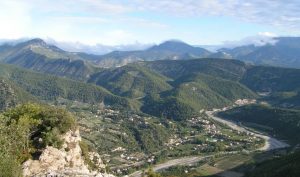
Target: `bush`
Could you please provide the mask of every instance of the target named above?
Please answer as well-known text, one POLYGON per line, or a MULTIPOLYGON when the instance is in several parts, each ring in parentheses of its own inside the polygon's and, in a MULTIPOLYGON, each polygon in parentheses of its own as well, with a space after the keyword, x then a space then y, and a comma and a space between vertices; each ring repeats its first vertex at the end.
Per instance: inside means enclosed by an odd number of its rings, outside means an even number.
POLYGON ((60 137, 69 130, 74 129, 76 126, 75 120, 72 115, 63 109, 35 104, 28 103, 7 111, 0 115, 0 177, 21 176, 20 170, 21 172, 20 164, 37 154, 46 146, 52 146, 60 148, 63 142, 60 137))

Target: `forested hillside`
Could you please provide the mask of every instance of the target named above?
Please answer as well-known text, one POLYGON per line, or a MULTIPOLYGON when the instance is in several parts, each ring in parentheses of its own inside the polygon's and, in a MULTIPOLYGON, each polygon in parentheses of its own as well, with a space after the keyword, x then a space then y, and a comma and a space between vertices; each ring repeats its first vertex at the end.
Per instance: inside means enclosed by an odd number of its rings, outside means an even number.
POLYGON ((29 93, 40 100, 51 101, 55 101, 59 98, 63 98, 69 100, 76 101, 93 104, 99 104, 103 102, 108 105, 135 109, 131 101, 125 98, 119 97, 110 93, 110 92, 105 89, 95 85, 89 84, 84 83, 72 80, 61 78, 54 76, 37 73, 15 67, 13 66, 0 64, 0 73, 2 77, 13 82, 17 86, 23 90, 18 97, 21 98, 29 93))
POLYGON ((158 93, 171 89, 171 86, 167 83, 168 79, 164 76, 150 70, 144 67, 136 65, 129 65, 114 69, 110 69, 104 70, 96 74, 92 75, 90 80, 88 82, 97 84, 104 87, 114 93, 118 95, 127 97, 132 98, 141 98, 147 95, 147 94, 158 93))
POLYGON ((41 72, 55 75, 59 76, 72 78, 78 80, 84 80, 88 78, 91 73, 96 72, 97 68, 83 58, 78 55, 74 53, 67 52, 60 49, 55 46, 49 45, 40 39, 34 39, 14 45, 6 45, 0 46, 0 61, 11 64, 41 72))
POLYGON ((300 175, 300 167, 299 169, 300 163, 300 152, 298 151, 299 152, 292 153, 282 157, 266 161, 258 164, 255 169, 247 174, 246 173, 246 177, 292 177, 296 177, 300 175))

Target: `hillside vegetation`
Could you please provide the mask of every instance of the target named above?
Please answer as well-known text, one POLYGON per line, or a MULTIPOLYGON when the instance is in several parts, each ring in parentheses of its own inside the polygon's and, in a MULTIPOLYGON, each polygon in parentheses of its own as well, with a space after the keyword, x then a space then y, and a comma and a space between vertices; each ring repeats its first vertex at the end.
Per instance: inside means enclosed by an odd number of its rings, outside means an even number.
POLYGON ((38 155, 42 149, 48 146, 60 147, 63 143, 60 136, 70 130, 75 128, 76 125, 75 120, 72 115, 65 110, 47 106, 43 106, 35 104, 25 104, 9 110, 1 114, 0 115, 0 140, 1 144, 0 149, 0 176, 5 177, 22 176, 20 164, 30 158, 38 158, 38 155))
POLYGON ((145 99, 145 106, 142 107, 143 111, 158 116, 179 120, 183 120, 197 113, 202 109, 208 109, 216 107, 223 107, 227 105, 233 104, 236 99, 241 98, 254 98, 257 96, 252 91, 243 86, 237 82, 223 79, 203 74, 198 74, 198 75, 175 80, 173 84, 174 88, 171 90, 163 93, 159 96, 150 96, 145 99))
POLYGON ((93 75, 89 81, 90 82, 104 87, 118 95, 127 97, 132 98, 136 98, 143 97, 147 94, 158 93, 172 88, 167 82, 168 78, 143 67, 135 65, 128 65, 126 66, 114 69, 108 69, 93 75))
POLYGON ((132 106, 134 106, 130 100, 112 94, 104 88, 94 85, 67 79, 65 79, 49 75, 40 74, 26 70, 18 68, 13 66, 0 64, 0 72, 1 76, 12 82, 20 88, 23 89, 23 93, 29 93, 40 100, 51 101, 55 101, 60 98, 63 98, 69 100, 76 101, 93 104, 99 104, 104 102, 104 104, 114 106, 126 108, 131 108, 136 109, 132 106))
POLYGON ((30 101, 37 102, 37 99, 35 98, 30 94, 14 84, 14 83, 5 79, 1 79, 0 77, 0 110, 4 110, 15 106, 20 103, 24 103, 30 101))
POLYGON ((3 69, 0 73, 2 77, 12 81, 19 87, 40 99, 48 101, 54 101, 60 98, 94 104, 99 104, 103 102, 107 105, 117 106, 129 109, 141 110, 143 112, 156 116, 178 120, 183 120, 190 116, 198 113, 202 109, 220 108, 232 104, 236 100, 242 98, 258 98, 269 102, 274 105, 282 107, 296 108, 300 107, 299 95, 300 85, 300 69, 277 68, 262 66, 256 66, 248 65, 240 61, 224 59, 208 59, 178 60, 168 60, 145 62, 140 62, 116 68, 109 68, 96 71, 83 80, 78 78, 79 81, 70 80, 47 75, 41 75, 26 71, 6 65, 1 67, 3 69), (262 93, 266 95, 261 97, 256 96, 262 93))
POLYGON ((90 74, 91 74, 99 69, 94 66, 89 62, 80 56, 74 53, 70 53, 62 50, 54 46, 47 44, 43 40, 39 39, 33 39, 28 41, 20 43, 16 45, 8 45, 0 46, 0 61, 11 64, 41 72, 74 79, 80 80, 84 80, 88 78, 90 74))
POLYGON ((283 176, 290 177, 298 177, 300 174, 300 167, 299 169, 300 163, 300 151, 293 153, 284 156, 263 162, 258 164, 255 169, 247 174, 246 173, 246 177, 285 177, 283 176))
POLYGON ((201 73, 230 80, 240 80, 243 76, 247 69, 247 65, 241 61, 224 59, 219 59, 207 58, 205 59, 196 59, 184 61, 182 60, 177 60, 167 61, 165 60, 149 62, 139 62, 138 64, 142 65, 154 71, 171 78, 176 79, 181 78, 184 76, 188 76, 197 73, 201 73))

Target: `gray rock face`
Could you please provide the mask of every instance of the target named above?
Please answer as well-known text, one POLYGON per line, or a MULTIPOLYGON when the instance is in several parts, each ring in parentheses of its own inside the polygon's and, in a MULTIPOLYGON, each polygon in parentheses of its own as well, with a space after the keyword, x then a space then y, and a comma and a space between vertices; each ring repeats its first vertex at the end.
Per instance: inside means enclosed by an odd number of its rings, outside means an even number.
POLYGON ((99 155, 94 152, 89 154, 91 159, 99 159, 94 163, 98 166, 98 170, 96 171, 89 170, 88 165, 86 165, 82 156, 82 151, 79 144, 81 138, 78 130, 74 131, 69 131, 62 137, 64 141, 63 148, 59 149, 49 146, 45 148, 38 160, 27 160, 23 165, 23 177, 64 177, 68 176, 77 177, 115 177, 112 175, 104 173, 100 173, 99 171, 104 169, 105 167, 99 155))

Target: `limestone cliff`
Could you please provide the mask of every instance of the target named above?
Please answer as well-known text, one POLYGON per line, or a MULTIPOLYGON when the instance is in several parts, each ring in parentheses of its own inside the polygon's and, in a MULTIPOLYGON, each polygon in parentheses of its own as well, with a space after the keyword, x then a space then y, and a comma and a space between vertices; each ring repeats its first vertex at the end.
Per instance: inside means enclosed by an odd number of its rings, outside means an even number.
POLYGON ((59 177, 65 177, 69 176, 76 177, 115 177, 112 175, 100 172, 101 170, 105 172, 105 166, 102 161, 98 153, 93 152, 89 154, 90 159, 93 160, 94 164, 97 166, 97 170, 90 170, 87 164, 85 164, 84 158, 82 155, 82 151, 79 144, 81 138, 78 130, 74 131, 70 131, 66 133, 63 137, 64 143, 61 149, 59 149, 49 146, 44 149, 38 160, 27 160, 23 165, 23 176, 26 177, 59 177))

